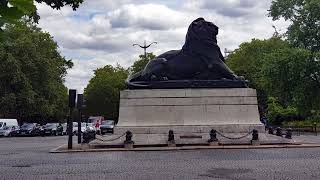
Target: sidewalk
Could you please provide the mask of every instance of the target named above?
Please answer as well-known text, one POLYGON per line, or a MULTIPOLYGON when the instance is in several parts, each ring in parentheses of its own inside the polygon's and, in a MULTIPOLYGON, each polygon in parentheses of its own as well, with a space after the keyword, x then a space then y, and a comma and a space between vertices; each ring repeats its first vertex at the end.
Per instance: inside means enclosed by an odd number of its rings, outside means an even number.
POLYGON ((309 134, 311 135, 301 135, 299 136, 295 135, 292 137, 295 142, 303 144, 320 144, 320 135, 317 136, 313 135, 309 134))
MULTIPOLYGON (((74 144, 74 145, 72 150, 68 150, 66 145, 60 146, 50 151, 52 153, 57 153, 92 152, 98 152, 121 151, 161 151, 184 150, 189 150, 212 149, 256 149, 279 148, 309 148, 320 147, 320 136, 308 135, 302 135, 298 136, 293 136, 291 143, 273 143, 271 144, 267 143, 263 143, 263 141, 260 141, 261 145, 250 145, 249 142, 241 141, 243 143, 234 143, 226 142, 219 145, 214 146, 204 145, 191 145, 193 144, 187 145, 174 147, 162 146, 136 146, 130 149, 121 147, 117 147, 109 148, 104 147, 99 148, 88 144, 80 144, 82 145, 74 144)), ((282 138, 276 136, 265 134, 266 136, 274 138, 282 138)))

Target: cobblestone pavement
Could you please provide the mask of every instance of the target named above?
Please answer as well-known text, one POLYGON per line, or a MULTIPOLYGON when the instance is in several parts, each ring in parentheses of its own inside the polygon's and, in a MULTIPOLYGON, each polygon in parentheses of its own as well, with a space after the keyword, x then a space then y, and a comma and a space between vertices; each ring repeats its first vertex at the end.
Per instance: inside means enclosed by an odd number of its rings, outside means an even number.
POLYGON ((58 154, 52 154, 48 153, 49 150, 62 144, 66 143, 67 137, 32 137, 10 138, 0 138, 0 179, 8 180, 13 179, 20 179, 29 180, 44 179, 48 180, 55 179, 74 179, 78 180, 85 179, 132 179, 153 180, 162 179, 166 180, 175 179, 217 179, 240 180, 267 179, 306 179, 310 180, 315 179, 320 179, 320 148, 292 149, 268 149, 220 150, 201 150, 179 151, 127 152, 74 153, 58 154))

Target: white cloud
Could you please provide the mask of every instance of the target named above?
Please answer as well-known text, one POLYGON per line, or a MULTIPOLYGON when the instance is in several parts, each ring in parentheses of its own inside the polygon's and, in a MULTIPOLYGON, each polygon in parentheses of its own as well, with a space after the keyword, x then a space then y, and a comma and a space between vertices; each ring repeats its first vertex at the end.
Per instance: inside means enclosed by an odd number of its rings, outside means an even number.
POLYGON ((81 92, 87 84, 89 80, 93 75, 93 70, 106 65, 118 63, 123 66, 128 67, 132 64, 138 55, 144 52, 140 48, 131 46, 134 43, 142 44, 144 39, 149 42, 156 41, 159 43, 152 46, 147 50, 158 55, 172 49, 180 49, 184 42, 185 35, 189 24, 198 17, 203 17, 207 20, 212 21, 219 26, 220 31, 218 37, 218 43, 223 51, 224 48, 233 49, 238 47, 241 42, 248 41, 253 38, 268 38, 273 34, 272 23, 281 29, 287 26, 285 22, 273 22, 266 15, 270 4, 270 0, 263 0, 259 1, 253 0, 175 0, 152 0, 148 1, 144 0, 95 0, 93 1, 85 1, 76 12, 69 7, 64 7, 60 11, 54 10, 43 4, 38 4, 37 7, 41 17, 39 25, 46 31, 50 33, 58 43, 62 55, 72 59, 75 65, 68 73, 66 80, 67 87, 77 89, 81 92))
POLYGON ((120 8, 108 13, 108 17, 109 17, 111 21, 112 27, 117 28, 137 28, 155 30, 166 30, 175 28, 183 26, 187 22, 188 18, 184 13, 170 9, 164 5, 154 4, 143 4, 141 5, 129 4, 121 7, 120 8))

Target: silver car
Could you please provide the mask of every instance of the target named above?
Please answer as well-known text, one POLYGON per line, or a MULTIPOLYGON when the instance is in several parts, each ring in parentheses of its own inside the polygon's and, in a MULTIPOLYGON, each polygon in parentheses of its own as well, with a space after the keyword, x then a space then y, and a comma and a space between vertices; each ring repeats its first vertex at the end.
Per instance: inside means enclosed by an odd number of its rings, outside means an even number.
POLYGON ((9 137, 18 135, 17 134, 17 130, 18 132, 19 128, 18 126, 5 126, 1 129, 0 130, 0 136, 9 137))

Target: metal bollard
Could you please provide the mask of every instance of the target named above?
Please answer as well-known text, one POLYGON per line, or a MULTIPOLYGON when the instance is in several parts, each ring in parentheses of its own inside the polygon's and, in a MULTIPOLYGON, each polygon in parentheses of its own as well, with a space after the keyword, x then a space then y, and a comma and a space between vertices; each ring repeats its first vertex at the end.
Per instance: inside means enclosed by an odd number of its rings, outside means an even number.
POLYGON ((282 129, 279 127, 277 127, 276 130, 276 136, 281 136, 282 138, 282 129))
POLYGON ((218 140, 216 136, 218 136, 216 134, 216 130, 212 129, 209 134, 210 135, 210 139, 208 140, 209 144, 211 142, 217 142, 218 140))
POLYGON ((169 130, 168 135, 168 146, 171 147, 175 147, 176 146, 175 143, 174 131, 173 130, 169 130))
POLYGON ((292 129, 290 128, 288 129, 287 129, 286 133, 285 138, 290 139, 292 139, 292 129))
POLYGON ((268 134, 272 134, 273 136, 274 132, 274 129, 271 127, 269 127, 268 130, 268 134))
POLYGON ((175 138, 174 139, 174 134, 173 130, 169 130, 168 135, 168 142, 174 142, 175 138))
POLYGON ((134 141, 132 139, 133 135, 131 131, 126 131, 126 137, 125 135, 126 140, 125 138, 124 144, 134 144, 134 141))
POLYGON ((255 141, 259 140, 259 136, 258 131, 259 130, 253 129, 252 134, 252 140, 255 141))
POLYGON ((83 139, 82 143, 88 143, 93 140, 97 138, 96 137, 95 131, 87 131, 83 133, 83 139))

